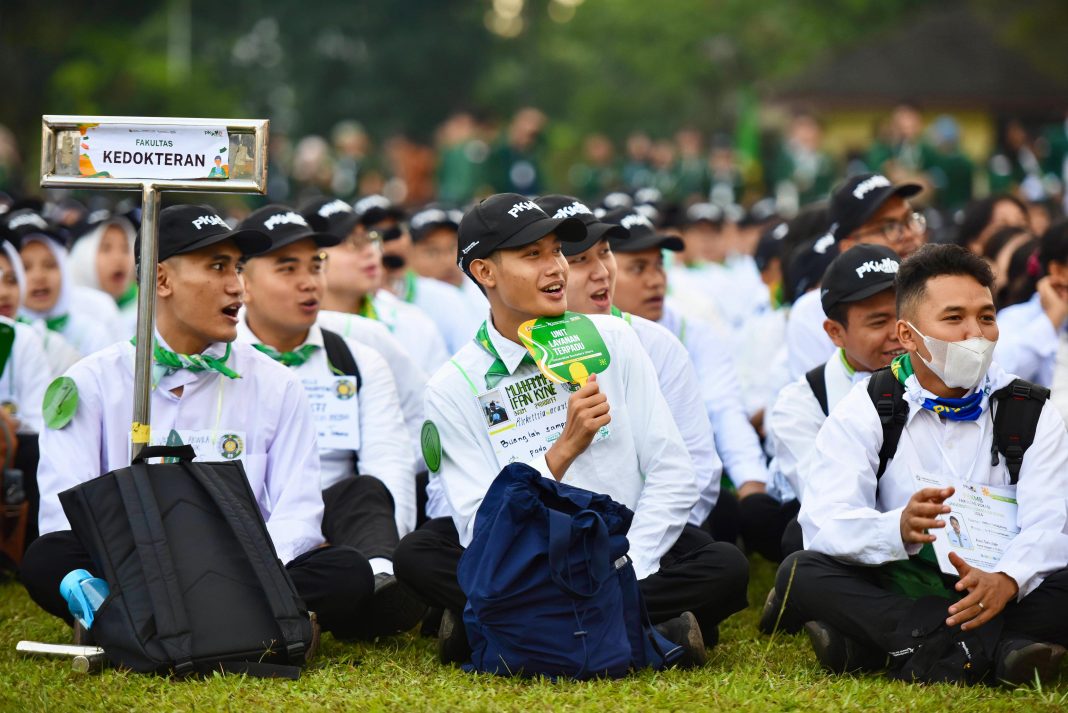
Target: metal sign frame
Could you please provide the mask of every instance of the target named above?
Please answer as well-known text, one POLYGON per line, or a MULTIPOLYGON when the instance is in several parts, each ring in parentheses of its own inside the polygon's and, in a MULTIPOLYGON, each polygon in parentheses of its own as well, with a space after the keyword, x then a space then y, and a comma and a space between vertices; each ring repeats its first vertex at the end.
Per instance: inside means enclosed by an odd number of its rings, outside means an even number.
POLYGON ((136 456, 150 441, 150 414, 151 370, 155 315, 155 286, 158 257, 158 223, 161 195, 164 191, 265 194, 267 185, 267 147, 269 135, 269 120, 245 120, 223 119, 72 115, 43 115, 42 122, 41 187, 46 188, 66 188, 100 190, 138 190, 142 192, 141 255, 138 277, 139 286, 135 357, 134 405, 131 429, 131 457, 136 456), (144 179, 56 175, 57 134, 64 131, 78 131, 84 124, 97 124, 109 126, 225 126, 229 134, 253 134, 254 140, 252 177, 247 179, 144 179))

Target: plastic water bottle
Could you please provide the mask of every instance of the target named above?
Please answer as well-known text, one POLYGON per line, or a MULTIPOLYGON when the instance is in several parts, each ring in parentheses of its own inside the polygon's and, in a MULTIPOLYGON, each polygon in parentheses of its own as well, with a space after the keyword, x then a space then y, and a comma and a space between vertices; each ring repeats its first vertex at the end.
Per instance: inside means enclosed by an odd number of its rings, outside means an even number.
POLYGON ((69 572, 60 583, 60 593, 68 603, 69 611, 88 630, 93 624, 95 613, 109 594, 109 587, 106 581, 98 577, 94 577, 87 571, 82 568, 69 572))

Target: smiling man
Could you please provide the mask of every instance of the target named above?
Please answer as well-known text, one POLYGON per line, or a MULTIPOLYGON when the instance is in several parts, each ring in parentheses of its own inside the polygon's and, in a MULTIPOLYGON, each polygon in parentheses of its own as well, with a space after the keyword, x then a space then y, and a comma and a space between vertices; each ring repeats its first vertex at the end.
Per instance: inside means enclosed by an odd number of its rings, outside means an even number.
MULTIPOLYGON (((828 235, 816 242, 813 249, 821 253, 829 249, 840 254, 859 244, 881 245, 893 250, 901 260, 914 253, 926 240, 926 218, 914 209, 909 201, 924 189, 917 183, 894 184, 882 174, 862 174, 851 178, 836 188, 830 199, 829 216, 831 224, 828 235)), ((799 297, 794 303, 788 319, 786 332, 790 377, 797 378, 825 361, 836 349, 822 327, 826 317, 821 307, 819 293, 814 291, 799 297)))
POLYGON ((439 437, 424 439, 426 460, 434 468, 431 484, 440 492, 432 501, 436 518, 402 540, 396 555, 397 574, 431 605, 447 610, 439 634, 441 658, 448 663, 468 656, 463 628, 456 623, 467 599, 456 581, 456 565, 472 537, 477 509, 500 470, 512 462, 525 462, 549 478, 607 495, 635 511, 628 535, 630 554, 652 621, 663 626, 667 639, 686 645, 688 665, 705 661, 705 642, 714 643, 719 621, 744 607, 748 567, 741 554, 729 546, 702 540, 696 544, 685 536, 686 520, 698 496, 693 466, 658 385, 654 369, 630 326, 611 316, 594 315, 590 318, 611 354, 610 366, 573 392, 544 378, 519 340, 518 329, 526 320, 563 315, 567 306, 568 266, 560 244, 586 239, 586 226, 576 217, 551 218, 537 204, 517 194, 497 194, 470 210, 460 222, 458 263, 486 293, 491 311, 474 339, 430 379, 426 394, 427 428, 439 437), (516 438, 511 446, 491 437, 483 404, 513 390, 535 385, 548 390, 556 407, 539 409, 525 427, 533 434, 558 427, 561 433, 548 449, 533 454, 516 438))
MULTIPOLYGON (((152 444, 194 444, 199 460, 240 459, 277 553, 310 611, 315 611, 323 628, 344 636, 354 630, 353 612, 360 610, 373 591, 372 569, 359 553, 345 546, 325 546, 322 530, 323 509, 315 428, 307 398, 297 376, 248 344, 235 341, 244 292, 238 266, 242 258, 266 250, 272 242, 260 231, 231 229, 213 210, 203 206, 177 205, 162 210, 159 217, 159 263, 155 285, 157 317, 151 385, 152 444)), ((123 341, 86 358, 70 369, 65 376, 79 395, 74 412, 46 412, 39 472, 41 496, 40 530, 45 534, 30 547, 23 562, 22 579, 34 601, 51 614, 70 622, 71 616, 58 584, 71 569, 95 569, 84 546, 70 529, 57 495, 62 491, 130 464, 130 418, 133 411, 134 345, 123 341)))
POLYGON ((385 360, 375 350, 315 325, 325 288, 327 259, 323 249, 339 244, 342 239, 330 233, 314 231, 300 214, 287 206, 270 205, 257 210, 241 223, 241 228, 261 231, 272 240, 269 250, 247 259, 243 273, 246 290, 244 319, 238 325, 239 340, 250 343, 300 377, 316 415, 324 507, 323 534, 328 542, 351 546, 367 558, 375 576, 375 595, 369 608, 355 613, 364 637, 393 634, 413 627, 425 608, 406 593, 393 576, 392 557, 400 536, 414 529, 416 518, 414 454, 405 434, 405 426, 393 378, 385 360))
POLYGON ((953 671, 975 681, 990 673, 999 680, 1017 684, 1054 675, 1068 643, 1068 622, 1063 615, 1068 599, 1068 433, 1057 411, 1046 400, 1048 392, 1006 373, 990 360, 999 335, 991 291, 993 276, 986 262, 957 245, 930 245, 903 262, 896 278, 897 338, 906 353, 847 393, 828 417, 815 440, 815 451, 805 474, 800 520, 807 550, 788 557, 779 569, 775 589, 785 604, 784 618, 804 623, 820 663, 833 672, 882 668, 890 657, 892 671, 937 678, 953 671), (918 487, 915 475, 950 479, 962 488, 987 485, 1015 489, 1016 524, 1020 529, 987 572, 950 553, 957 578, 942 574, 930 545, 944 534, 954 487, 918 487))

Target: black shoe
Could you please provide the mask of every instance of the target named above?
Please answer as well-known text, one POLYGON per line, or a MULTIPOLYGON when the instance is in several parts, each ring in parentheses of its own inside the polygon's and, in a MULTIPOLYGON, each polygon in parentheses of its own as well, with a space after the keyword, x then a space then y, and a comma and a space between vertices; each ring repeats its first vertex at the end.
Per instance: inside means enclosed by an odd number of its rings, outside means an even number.
POLYGON ((440 662, 445 665, 467 663, 471 657, 471 650, 468 642, 464 625, 461 617, 450 610, 446 609, 443 612, 438 630, 438 653, 440 662))
POLYGON ((781 599, 778 597, 777 589, 773 586, 770 590, 765 600, 758 624, 758 629, 762 634, 771 635, 776 631, 782 605, 781 599))
POLYGON ((862 645, 855 640, 843 634, 822 621, 809 621, 804 626, 821 667, 832 673, 839 674, 879 670, 885 667, 887 656, 876 650, 862 645))
POLYGON ((376 636, 388 636, 408 631, 420 622, 427 609, 426 605, 416 597, 414 593, 392 575, 384 573, 375 574, 375 587, 368 615, 370 626, 369 634, 372 638, 376 636))
POLYGON ((1001 647, 1002 654, 997 663, 996 676, 999 681, 1011 685, 1021 685, 1035 682, 1036 673, 1040 682, 1047 683, 1056 677, 1061 662, 1066 652, 1065 647, 1055 644, 1015 640, 1004 642, 1001 647))
POLYGON ((672 663, 679 668, 694 668, 704 665, 707 659, 707 653, 701 631, 695 616, 690 612, 684 612, 680 616, 656 625, 655 629, 664 637, 682 649, 682 655, 672 663))

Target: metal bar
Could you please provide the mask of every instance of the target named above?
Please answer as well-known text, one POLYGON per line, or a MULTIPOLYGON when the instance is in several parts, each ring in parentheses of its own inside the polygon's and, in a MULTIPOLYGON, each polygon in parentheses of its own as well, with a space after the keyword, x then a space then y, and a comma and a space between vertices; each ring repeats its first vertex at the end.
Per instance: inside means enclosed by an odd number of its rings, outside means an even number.
POLYGON ((140 190, 145 180, 151 180, 160 190, 175 191, 222 193, 265 193, 266 181, 246 179, 203 179, 189 180, 143 179, 134 178, 126 179, 92 177, 47 175, 41 178, 41 186, 45 188, 78 188, 86 190, 101 189, 115 189, 140 190))
POLYGON ((135 354, 134 404, 131 428, 131 457, 136 457, 142 448, 148 445, 150 438, 150 402, 156 295, 156 278, 158 258, 158 222, 160 207, 160 193, 155 183, 145 182, 142 187, 142 215, 140 252, 138 306, 135 354))
POLYGON ((56 129, 74 129, 87 124, 155 126, 200 126, 215 125, 224 126, 236 133, 251 133, 255 130, 265 127, 269 121, 265 119, 244 120, 244 119, 157 117, 115 116, 63 115, 43 115, 42 122, 56 129))

